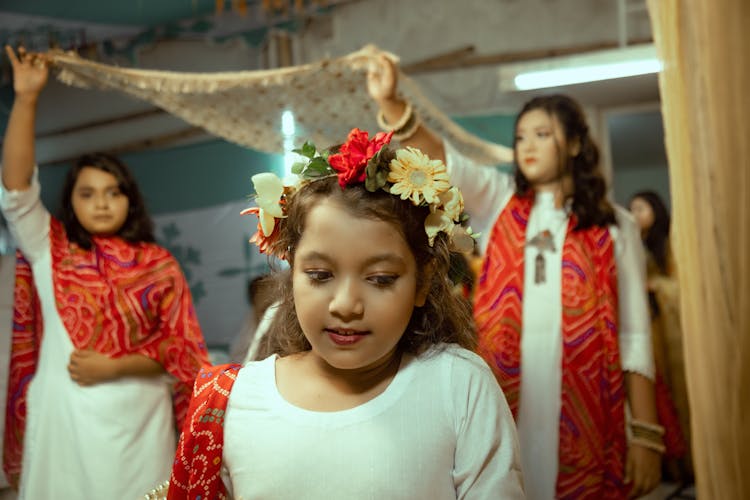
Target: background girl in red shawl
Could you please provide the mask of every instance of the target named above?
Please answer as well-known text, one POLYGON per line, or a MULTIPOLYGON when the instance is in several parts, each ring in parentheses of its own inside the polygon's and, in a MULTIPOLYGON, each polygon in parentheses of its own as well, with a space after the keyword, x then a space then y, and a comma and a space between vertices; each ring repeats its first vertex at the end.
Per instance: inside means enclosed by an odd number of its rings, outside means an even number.
POLYGON ((102 153, 83 156, 70 170, 64 185, 61 220, 54 219, 41 204, 34 157, 34 129, 37 100, 49 77, 45 56, 6 49, 13 67, 15 98, 4 140, 0 206, 19 248, 14 305, 14 321, 4 447, 4 469, 11 483, 19 487, 19 498, 136 498, 169 476, 176 439, 175 430, 186 412, 192 381, 207 357, 204 340, 194 312, 190 291, 176 261, 165 249, 154 243, 153 227, 132 174, 118 159, 102 153))
POLYGON ((408 104, 396 96, 397 70, 390 60, 384 57, 368 72, 368 90, 380 107, 379 123, 405 145, 419 148, 431 157, 444 159, 452 182, 462 190, 473 230, 481 233, 480 248, 485 257, 474 294, 474 312, 479 338, 479 352, 492 368, 505 393, 518 426, 527 499, 618 499, 641 496, 655 487, 659 480, 663 428, 657 424, 653 385, 653 360, 647 315, 643 253, 634 221, 623 207, 615 207, 606 199, 606 184, 599 167, 599 155, 579 104, 563 95, 537 97, 527 102, 517 117, 514 142, 514 175, 473 163, 423 125, 408 104), (631 446, 626 446, 625 399, 633 414, 631 446))

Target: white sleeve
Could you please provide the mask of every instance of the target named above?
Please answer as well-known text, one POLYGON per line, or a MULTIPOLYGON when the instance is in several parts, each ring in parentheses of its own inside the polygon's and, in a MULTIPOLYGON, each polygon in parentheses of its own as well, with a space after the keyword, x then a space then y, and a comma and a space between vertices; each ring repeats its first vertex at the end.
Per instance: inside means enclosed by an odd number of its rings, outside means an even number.
POLYGON ((457 435, 453 475, 457 499, 462 500, 497 498, 512 500, 525 498, 523 486, 518 439, 513 418, 504 396, 491 370, 479 356, 468 351, 462 351, 453 360, 450 389, 452 393, 454 419, 457 435))
POLYGON ((260 347, 262 339, 266 336, 281 302, 277 301, 267 307, 255 330, 255 333, 242 365, 246 365, 248 362, 253 361, 260 347))
POLYGON ((40 185, 38 181, 38 171, 35 167, 29 189, 23 190, 7 190, 0 181, 0 207, 8 224, 10 232, 24 256, 33 264, 49 247, 50 214, 43 205, 40 198, 40 185))
POLYGON ((515 189, 512 176, 491 166, 480 165, 460 153, 448 141, 444 141, 444 146, 446 158, 446 165, 452 184, 458 187, 462 193, 466 211, 471 217, 469 222, 474 232, 482 232, 485 238, 489 236, 489 232, 503 207, 507 204, 515 189))
POLYGON ((615 207, 618 226, 612 228, 612 235, 615 242, 615 251, 618 287, 618 298, 619 342, 622 367, 624 371, 636 372, 653 380, 655 371, 650 326, 650 315, 647 299, 645 254, 636 222, 624 208, 617 206, 615 207))

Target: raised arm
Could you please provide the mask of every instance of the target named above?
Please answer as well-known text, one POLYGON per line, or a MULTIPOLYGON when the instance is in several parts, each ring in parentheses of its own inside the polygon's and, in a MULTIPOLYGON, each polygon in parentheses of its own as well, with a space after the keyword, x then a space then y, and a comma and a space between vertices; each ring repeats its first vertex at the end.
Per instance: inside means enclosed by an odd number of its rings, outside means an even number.
POLYGON ((37 100, 48 79, 48 66, 46 57, 42 54, 26 53, 24 49, 20 48, 17 55, 9 45, 5 47, 13 69, 13 75, 15 96, 3 143, 2 164, 2 184, 9 190, 25 190, 29 188, 35 163, 34 150, 34 135, 37 100))
MULTIPOLYGON (((397 96, 398 70, 394 62, 384 55, 380 55, 375 63, 369 67, 367 78, 368 92, 378 105, 387 124, 398 124, 402 119, 407 109, 407 103, 397 96)), ((442 139, 426 126, 420 123, 415 132, 404 139, 400 140, 401 146, 409 146, 417 148, 432 158, 439 159, 445 162, 446 157, 442 139)))

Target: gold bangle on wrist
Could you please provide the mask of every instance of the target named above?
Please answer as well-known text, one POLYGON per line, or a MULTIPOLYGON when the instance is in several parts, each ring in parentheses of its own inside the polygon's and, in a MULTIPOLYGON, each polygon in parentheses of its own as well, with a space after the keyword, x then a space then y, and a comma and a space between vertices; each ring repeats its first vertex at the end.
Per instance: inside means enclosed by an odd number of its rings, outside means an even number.
POLYGON ((410 119, 403 128, 394 131, 393 135, 393 139, 397 141, 402 142, 407 140, 411 138, 417 131, 421 125, 421 123, 416 113, 412 113, 412 115, 410 119))
POLYGON ((635 419, 631 419, 630 424, 632 430, 637 428, 658 434, 659 436, 663 436, 665 433, 665 429, 662 425, 647 422, 635 419))
POLYGON ((383 130, 389 132, 395 132, 403 129, 412 118, 413 116, 413 108, 410 102, 406 101, 405 104, 405 109, 402 115, 395 124, 388 124, 385 119, 383 112, 379 110, 376 116, 378 126, 383 130))
POLYGON ((662 454, 666 452, 666 448, 662 441, 654 441, 647 439, 639 437, 634 437, 630 439, 630 444, 641 446, 643 447, 662 454))

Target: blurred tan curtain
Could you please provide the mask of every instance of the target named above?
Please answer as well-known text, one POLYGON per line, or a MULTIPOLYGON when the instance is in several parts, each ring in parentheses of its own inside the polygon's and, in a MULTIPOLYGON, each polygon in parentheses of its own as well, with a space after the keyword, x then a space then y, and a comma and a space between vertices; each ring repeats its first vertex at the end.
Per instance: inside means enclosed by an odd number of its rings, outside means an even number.
POLYGON ((698 497, 702 500, 750 499, 750 305, 747 298, 750 285, 750 64, 750 2, 746 0, 648 0, 656 47, 666 66, 659 78, 669 166, 674 219, 672 242, 681 290, 681 304, 688 386, 691 409, 698 497))

